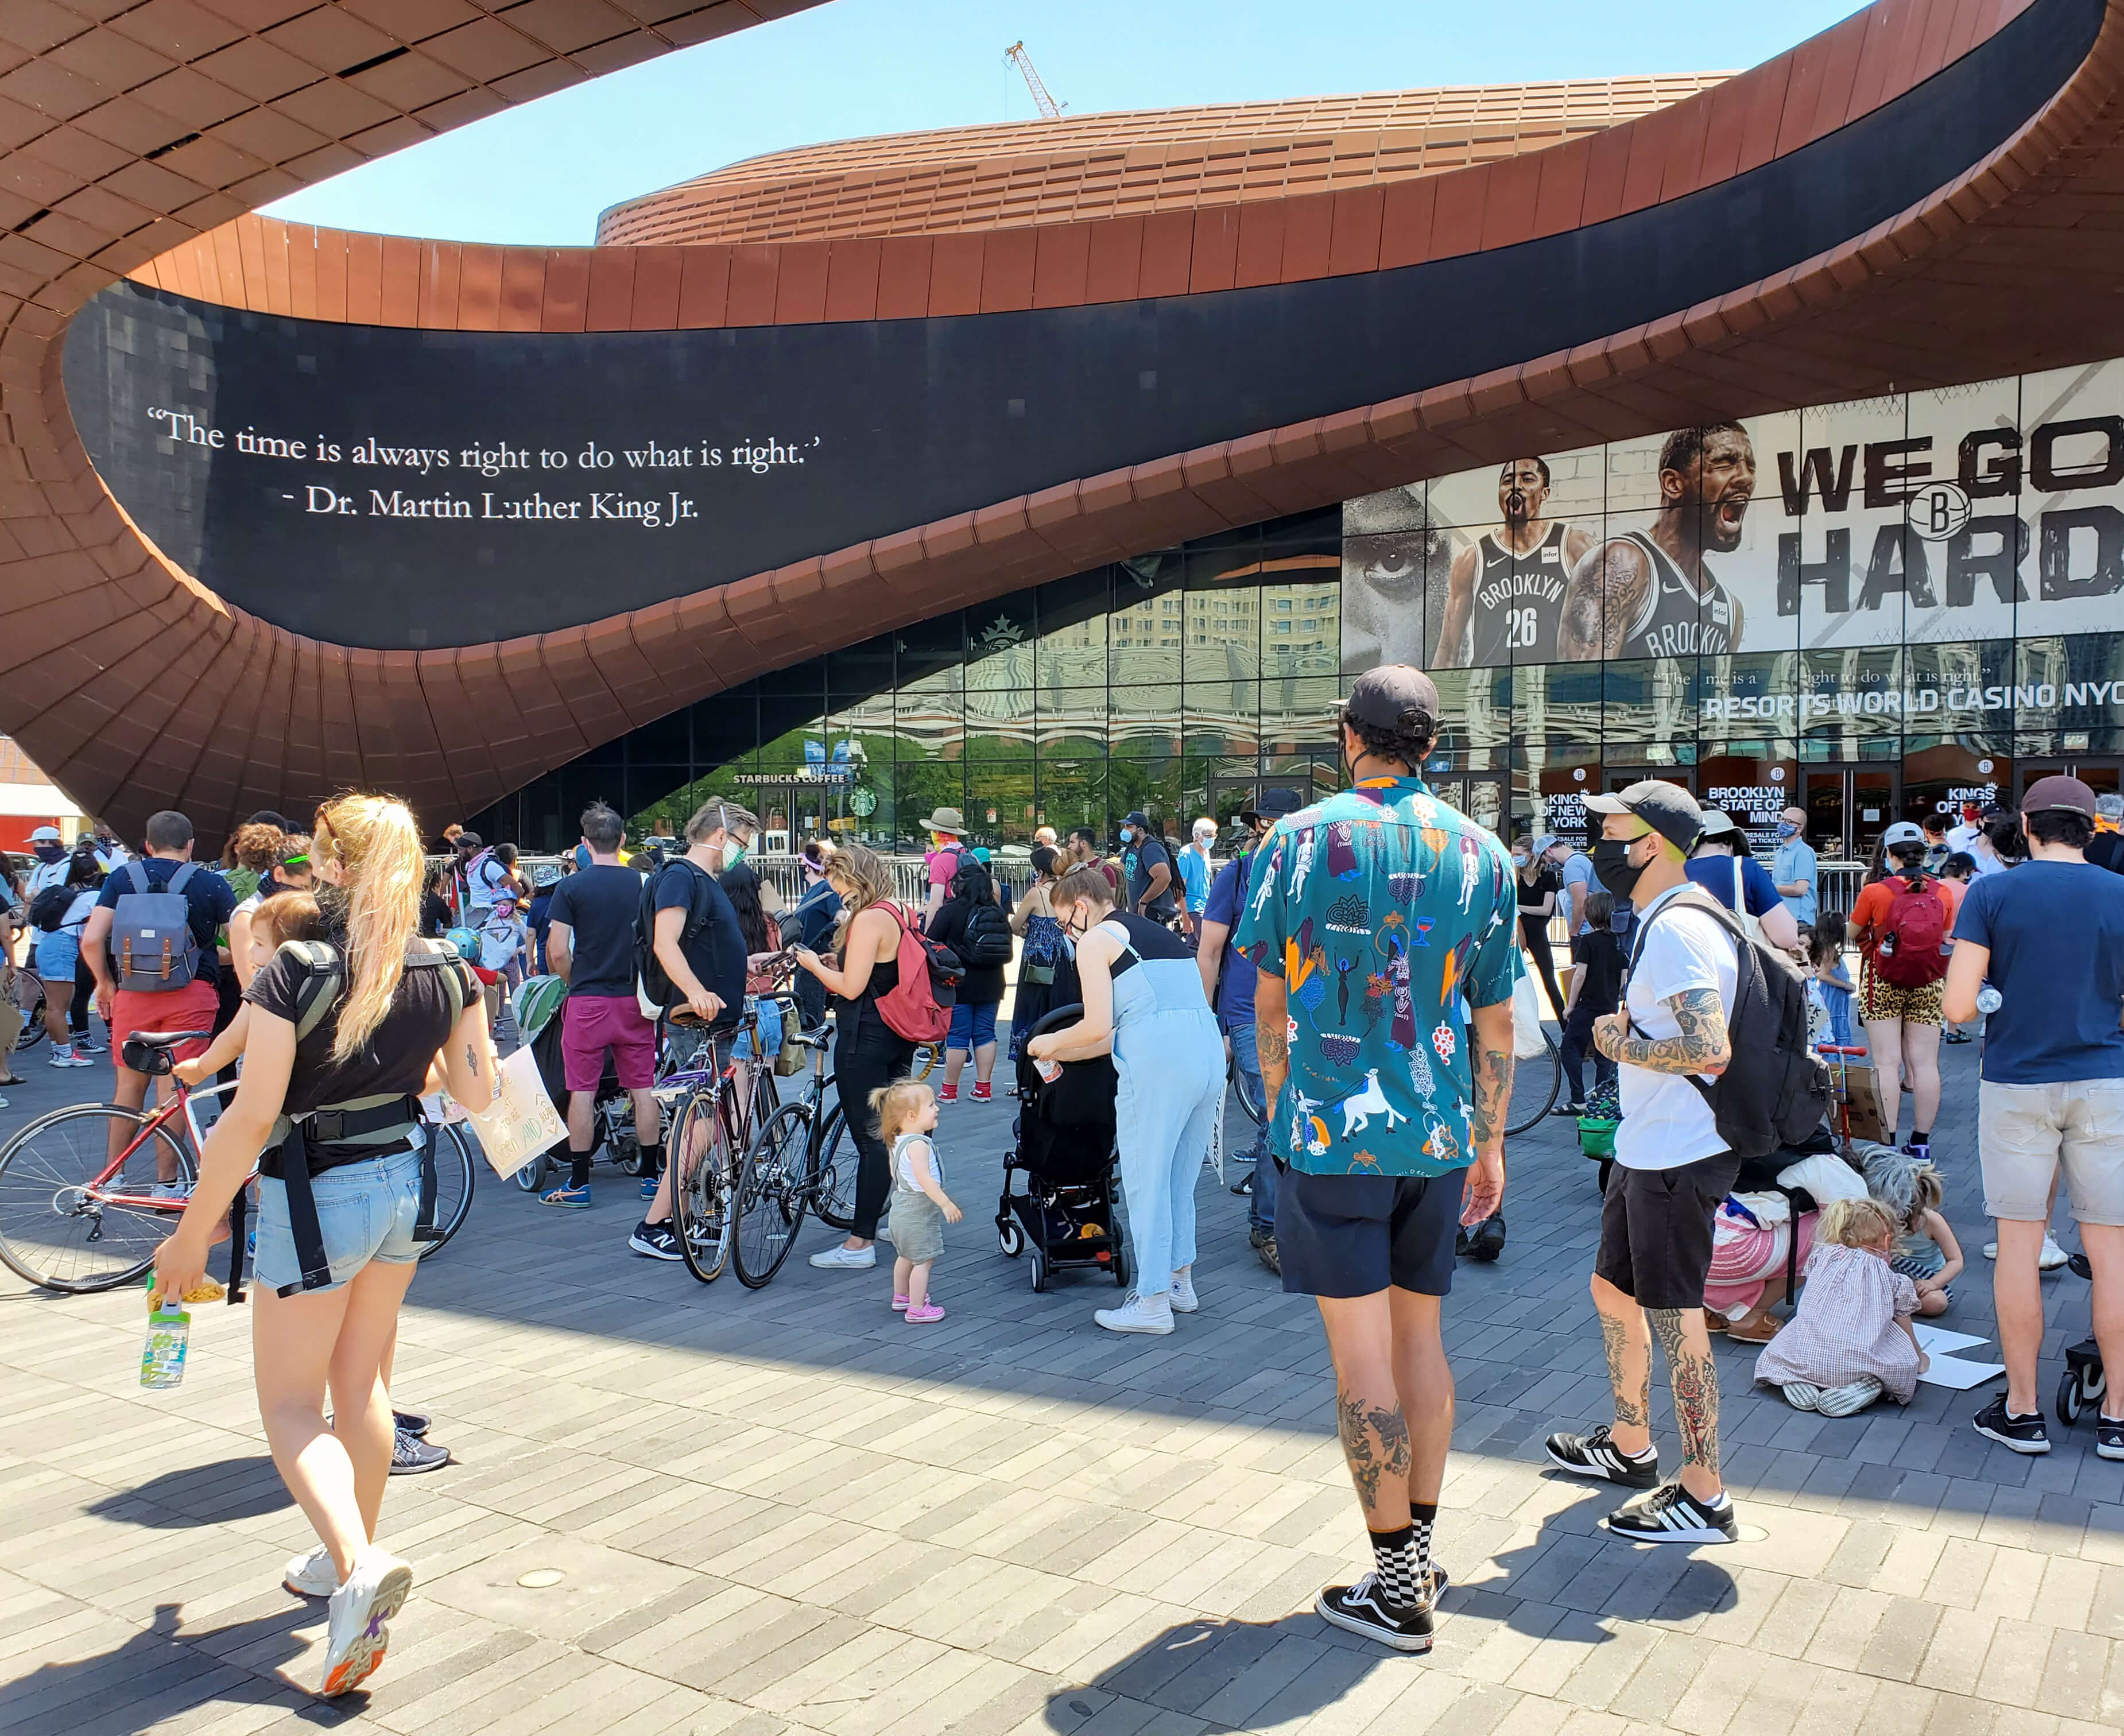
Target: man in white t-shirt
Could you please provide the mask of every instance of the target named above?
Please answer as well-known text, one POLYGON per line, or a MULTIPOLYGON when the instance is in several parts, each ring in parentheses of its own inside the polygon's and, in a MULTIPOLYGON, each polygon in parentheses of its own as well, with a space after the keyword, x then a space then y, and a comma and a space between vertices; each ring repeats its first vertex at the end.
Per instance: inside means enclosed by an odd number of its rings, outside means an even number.
POLYGON ((1562 1433, 1548 1437, 1548 1456, 1562 1469, 1647 1491, 1609 1516, 1609 1531, 1642 1542, 1718 1543, 1738 1539, 1733 1503, 1722 1489, 1718 1437, 1719 1389, 1702 1305, 1717 1209, 1736 1181, 1740 1161, 1727 1150, 1703 1090, 1731 1061, 1728 1013, 1736 995, 1737 943, 1686 879, 1686 863, 1703 829, 1702 811, 1686 789, 1655 779, 1585 802, 1602 828, 1591 859, 1603 887, 1639 910, 1638 935, 1621 1011, 1595 1021, 1592 1037, 1600 1052, 1619 1062, 1621 1110, 1592 1282, 1614 1397, 1616 1421, 1583 1437, 1562 1433), (1650 1431, 1651 1339, 1656 1335, 1667 1359, 1684 1454, 1679 1481, 1662 1485, 1650 1431))

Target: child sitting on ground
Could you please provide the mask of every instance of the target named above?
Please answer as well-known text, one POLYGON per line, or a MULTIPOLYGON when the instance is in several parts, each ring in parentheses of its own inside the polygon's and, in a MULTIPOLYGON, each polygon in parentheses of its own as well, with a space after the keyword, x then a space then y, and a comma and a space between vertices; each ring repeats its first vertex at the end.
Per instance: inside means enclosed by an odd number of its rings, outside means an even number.
POLYGON ((878 1122, 879 1139, 889 1144, 893 1179, 888 1228, 895 1251, 892 1307, 912 1324, 928 1324, 945 1319, 945 1310, 929 1300, 928 1282, 933 1264, 943 1250, 942 1225, 960 1222, 963 1213, 942 1189, 940 1168, 931 1136, 938 1122, 938 1101, 929 1086, 919 1080, 900 1080, 871 1093, 869 1104, 878 1122))
POLYGON ((1938 1171, 1930 1163, 1912 1160, 1907 1154, 1889 1148, 1875 1148, 1865 1160, 1864 1174, 1868 1190, 1902 1228, 1891 1262, 1893 1268, 1914 1281, 1921 1315, 1943 1315, 1952 1302, 1951 1282, 1964 1270, 1964 1258, 1957 1239, 1941 1212, 1944 1191, 1938 1171))
POLYGON ((1854 986, 1844 957, 1848 931, 1847 920, 1841 913, 1826 911, 1818 915, 1808 953, 1812 976, 1829 1017, 1829 1042, 1838 1047, 1852 1047, 1851 1004, 1854 986))
POLYGON ((1890 1266, 1896 1235, 1895 1218, 1877 1200, 1869 1197, 1834 1200, 1821 1212, 1797 1314, 1760 1353, 1754 1375, 1757 1383, 1778 1386, 1792 1405, 1833 1417, 1854 1414, 1885 1393, 1899 1403, 1908 1404, 1929 1359, 1916 1343, 1912 1320, 1920 1306, 1913 1281, 1890 1266))

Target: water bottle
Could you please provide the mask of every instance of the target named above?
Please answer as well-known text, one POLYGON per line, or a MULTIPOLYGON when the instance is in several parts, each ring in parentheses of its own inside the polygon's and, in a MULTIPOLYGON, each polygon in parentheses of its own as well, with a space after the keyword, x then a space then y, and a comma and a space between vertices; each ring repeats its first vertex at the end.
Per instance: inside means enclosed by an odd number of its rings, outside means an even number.
POLYGON ((1979 1013, 1986 1016, 1997 1013, 2003 1003, 2003 995, 1996 987, 1986 981, 1980 988, 1976 997, 1976 1004, 1979 1013))
MULTIPOLYGON (((178 1387, 182 1382, 187 1348, 190 1316, 180 1299, 172 1298, 151 1312, 142 1358, 140 1383, 143 1389, 165 1390, 178 1387)), ((148 1281, 151 1289, 154 1280, 152 1273, 148 1281)))

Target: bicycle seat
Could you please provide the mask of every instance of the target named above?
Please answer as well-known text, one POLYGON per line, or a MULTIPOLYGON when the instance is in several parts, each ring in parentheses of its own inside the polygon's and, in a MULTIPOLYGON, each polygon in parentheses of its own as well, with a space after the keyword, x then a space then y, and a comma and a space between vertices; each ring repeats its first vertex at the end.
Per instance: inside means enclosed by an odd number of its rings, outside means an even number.
POLYGON ((134 1033, 128 1037, 128 1045, 137 1044, 144 1048, 153 1050, 167 1050, 182 1043, 210 1040, 214 1033, 209 1031, 168 1033, 162 1032, 134 1033))
POLYGON ((129 1070, 156 1077, 168 1075, 175 1066, 174 1047, 182 1043, 211 1040, 212 1032, 136 1033, 126 1037, 120 1049, 121 1061, 129 1070))

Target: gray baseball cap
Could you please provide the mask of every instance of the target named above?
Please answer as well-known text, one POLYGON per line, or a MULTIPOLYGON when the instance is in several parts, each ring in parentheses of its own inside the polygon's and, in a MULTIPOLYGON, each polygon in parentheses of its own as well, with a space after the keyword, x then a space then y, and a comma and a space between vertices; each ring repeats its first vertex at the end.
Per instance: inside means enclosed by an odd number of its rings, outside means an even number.
POLYGON ((1642 780, 1613 794, 1585 796, 1584 807, 1591 812, 1604 815, 1625 813, 1638 817, 1686 854, 1699 841, 1704 830, 1703 812, 1692 794, 1679 784, 1656 779, 1642 780))

